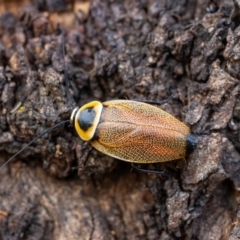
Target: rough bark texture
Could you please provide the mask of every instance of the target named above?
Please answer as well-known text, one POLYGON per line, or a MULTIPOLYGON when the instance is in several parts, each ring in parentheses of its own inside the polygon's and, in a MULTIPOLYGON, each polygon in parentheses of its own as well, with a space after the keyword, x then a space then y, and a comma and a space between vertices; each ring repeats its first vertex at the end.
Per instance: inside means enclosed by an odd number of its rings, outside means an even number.
POLYGON ((143 167, 164 170, 172 178, 162 179, 156 175, 131 172, 131 165, 101 154, 94 150, 90 152, 86 169, 73 170, 73 166, 82 166, 89 149, 77 136, 72 128, 66 125, 59 128, 38 140, 0 171, 0 239, 130 239, 237 239, 240 235, 240 203, 238 191, 240 187, 240 142, 239 138, 240 104, 239 96, 240 62, 240 0, 225 0, 213 2, 209 0, 158 0, 126 1, 94 0, 90 2, 73 2, 61 0, 34 0, 29 6, 26 1, 8 3, 0 2, 0 164, 4 162, 36 136, 60 121, 68 119, 74 106, 79 106, 94 99, 102 101, 113 99, 143 99, 160 101, 173 95, 172 99, 160 107, 190 126, 193 132, 199 135, 198 148, 184 161, 180 160, 143 167), (64 78, 64 58, 66 63, 67 76, 70 82, 70 92, 73 104, 67 95, 64 78), (66 51, 63 57, 63 45, 66 51))

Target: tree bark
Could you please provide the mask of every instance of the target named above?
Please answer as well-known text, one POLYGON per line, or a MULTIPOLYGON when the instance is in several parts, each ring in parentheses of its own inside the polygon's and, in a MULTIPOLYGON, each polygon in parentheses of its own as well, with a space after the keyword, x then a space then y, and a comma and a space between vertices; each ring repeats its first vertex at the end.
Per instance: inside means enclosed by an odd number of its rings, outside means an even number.
POLYGON ((0 239, 104 239, 205 239, 239 239, 240 225, 239 193, 240 183, 240 134, 239 130, 240 114, 239 86, 240 70, 239 12, 240 2, 236 0, 222 0, 215 3, 205 0, 160 1, 156 0, 140 1, 126 1, 93 0, 89 3, 59 0, 47 1, 36 0, 29 6, 26 1, 8 3, 0 1, 0 161, 1 165, 34 138, 55 124, 70 118, 73 108, 94 100, 104 101, 114 99, 138 99, 158 101, 173 97, 160 107, 187 124, 198 137, 198 145, 192 154, 184 159, 163 163, 140 166, 147 169, 163 170, 170 178, 131 171, 131 164, 100 154, 78 138, 73 128, 67 124, 60 127, 40 138, 0 170, 0 239))

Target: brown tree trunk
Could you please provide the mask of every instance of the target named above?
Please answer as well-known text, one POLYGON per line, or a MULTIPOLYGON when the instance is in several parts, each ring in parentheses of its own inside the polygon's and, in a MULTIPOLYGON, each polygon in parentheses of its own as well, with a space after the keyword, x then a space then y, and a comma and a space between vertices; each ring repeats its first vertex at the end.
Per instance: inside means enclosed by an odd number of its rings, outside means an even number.
POLYGON ((162 170, 172 177, 168 178, 131 171, 131 165, 104 155, 95 150, 89 151, 89 146, 78 138, 73 128, 66 124, 39 139, 0 170, 0 239, 90 239, 94 240, 121 239, 237 239, 240 235, 240 216, 238 190, 240 186, 240 138, 239 128, 240 116, 239 86, 240 70, 240 2, 236 0, 215 1, 205 0, 185 0, 171 1, 147 0, 143 1, 131 0, 120 1, 94 0, 90 2, 75 2, 60 0, 36 0, 28 6, 28 0, 10 2, 0 1, 0 161, 1 165, 35 137, 53 125, 69 118, 73 107, 82 105, 94 99, 101 101, 113 99, 139 99, 159 101, 172 97, 162 108, 187 124, 199 138, 198 148, 184 160, 140 166, 151 169, 162 170), (86 168, 73 169, 77 166, 82 166, 87 158, 86 168), (67 88, 66 76, 71 84, 67 88))

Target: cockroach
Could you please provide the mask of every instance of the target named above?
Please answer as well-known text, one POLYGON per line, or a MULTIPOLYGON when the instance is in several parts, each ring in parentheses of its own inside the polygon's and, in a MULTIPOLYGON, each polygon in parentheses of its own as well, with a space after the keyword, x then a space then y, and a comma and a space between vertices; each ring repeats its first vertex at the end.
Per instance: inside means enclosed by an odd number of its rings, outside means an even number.
MULTIPOLYGON (((70 122, 75 129, 78 135, 81 139, 90 143, 94 148, 103 153, 118 159, 134 163, 153 163, 164 162, 173 160, 183 158, 195 148, 197 144, 197 136, 190 133, 189 127, 168 113, 159 108, 145 102, 129 100, 114 100, 101 103, 98 101, 93 101, 73 110, 70 119, 59 123, 52 127, 35 138, 6 162, 0 169, 4 166, 39 138, 48 133, 59 126, 70 122)), ((66 83, 66 87, 70 87, 66 77, 66 67, 64 61, 64 76, 66 83)), ((69 90, 67 94, 70 99, 69 90)), ((63 46, 63 55, 64 53, 64 44, 63 46)))
POLYGON ((75 108, 72 112, 70 120, 80 138, 85 141, 87 141, 100 152, 118 159, 134 163, 152 163, 163 162, 183 158, 196 147, 197 139, 196 135, 191 134, 189 129, 185 124, 166 112, 156 107, 146 103, 128 100, 114 100, 105 102, 93 101, 84 105, 80 108, 75 108))

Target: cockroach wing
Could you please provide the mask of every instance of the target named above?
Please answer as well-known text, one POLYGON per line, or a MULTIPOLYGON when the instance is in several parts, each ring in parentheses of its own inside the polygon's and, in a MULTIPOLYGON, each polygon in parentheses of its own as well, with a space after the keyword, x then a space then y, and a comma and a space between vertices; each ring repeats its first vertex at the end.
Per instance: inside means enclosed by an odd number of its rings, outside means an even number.
POLYGON ((186 155, 186 137, 189 133, 189 128, 171 115, 162 110, 145 103, 123 100, 116 100, 103 103, 103 109, 100 122, 98 126, 94 137, 90 142, 96 149, 103 153, 122 160, 138 163, 151 163, 168 161, 181 158, 186 155))
POLYGON ((148 127, 149 126, 154 126, 162 128, 166 130, 168 129, 174 131, 181 133, 184 135, 190 134, 190 129, 183 123, 174 117, 170 114, 164 111, 157 107, 145 103, 133 101, 125 100, 113 100, 111 101, 103 102, 102 121, 109 122, 126 122, 144 126, 148 127))
POLYGON ((90 141, 91 145, 101 152, 107 155, 123 160, 131 162, 140 163, 152 163, 168 161, 181 158, 186 155, 186 140, 184 136, 180 133, 166 129, 149 126, 148 127, 144 126, 126 123, 103 122, 99 124, 97 132, 97 137, 90 141))

